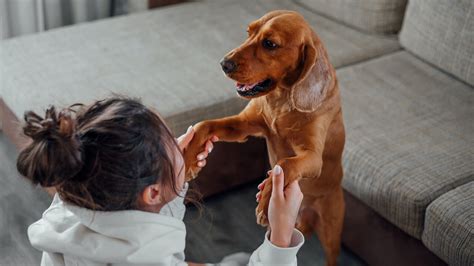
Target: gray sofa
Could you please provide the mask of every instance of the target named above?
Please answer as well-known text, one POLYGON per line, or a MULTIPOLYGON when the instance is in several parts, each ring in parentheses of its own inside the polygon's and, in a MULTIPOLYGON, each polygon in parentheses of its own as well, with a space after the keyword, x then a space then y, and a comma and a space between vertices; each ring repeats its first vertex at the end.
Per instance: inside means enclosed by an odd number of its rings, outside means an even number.
MULTIPOLYGON (((4 132, 20 147, 23 142, 18 133, 18 120, 26 109, 40 110, 50 104, 63 106, 77 102, 87 102, 116 93, 140 97, 160 112, 177 134, 182 133, 187 126, 201 120, 237 113, 246 103, 235 95, 232 83, 220 73, 218 61, 228 51, 244 40, 246 24, 273 9, 289 9, 299 11, 314 28, 324 42, 340 82, 347 135, 344 163, 345 173, 343 184, 346 192, 347 211, 343 236, 343 242, 370 265, 474 265, 474 4, 471 0, 447 1, 399 0, 370 0, 362 2, 354 0, 239 1, 223 0, 205 0, 176 5, 148 12, 52 30, 44 33, 11 39, 0 43, 0 116, 4 132)), ((263 176, 268 167, 263 141, 252 140, 245 144, 219 144, 197 183, 207 196, 263 176), (250 170, 243 174, 236 170, 237 166, 250 170)))

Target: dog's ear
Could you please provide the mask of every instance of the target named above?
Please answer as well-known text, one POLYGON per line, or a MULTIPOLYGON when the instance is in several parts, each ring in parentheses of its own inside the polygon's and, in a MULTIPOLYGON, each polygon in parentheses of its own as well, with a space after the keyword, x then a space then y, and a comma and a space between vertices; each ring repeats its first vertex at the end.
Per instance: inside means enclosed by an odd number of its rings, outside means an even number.
POLYGON ((323 101, 328 88, 331 82, 329 61, 320 41, 316 36, 312 36, 302 46, 300 58, 300 73, 298 79, 293 84, 290 94, 290 100, 293 108, 301 112, 312 112, 316 110, 323 101))

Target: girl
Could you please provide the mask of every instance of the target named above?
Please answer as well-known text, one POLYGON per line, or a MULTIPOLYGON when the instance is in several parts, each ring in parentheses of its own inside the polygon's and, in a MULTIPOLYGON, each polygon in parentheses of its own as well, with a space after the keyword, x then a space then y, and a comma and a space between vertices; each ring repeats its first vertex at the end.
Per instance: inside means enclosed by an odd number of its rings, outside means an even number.
MULTIPOLYGON (((57 192, 50 207, 43 213, 43 217, 29 227, 28 234, 31 244, 36 248, 43 251, 41 265, 121 265, 128 264, 179 265, 198 265, 184 262, 185 227, 182 221, 185 210, 183 202, 188 185, 184 180, 184 165, 182 153, 193 136, 192 128, 177 141, 159 116, 136 100, 124 98, 109 98, 88 106, 74 105, 58 113, 53 106, 47 110, 44 118, 32 112, 25 113, 24 134, 33 140, 18 156, 17 167, 20 173, 42 187, 55 187, 57 192)), ((263 243, 245 263, 252 265, 296 265, 296 254, 304 241, 300 232, 293 228, 302 197, 297 181, 283 189, 283 174, 280 166, 276 166, 272 172, 274 186, 269 212, 269 223, 272 230, 266 234, 263 243)), ((198 155, 198 166, 203 168, 207 156, 212 148, 212 141, 218 141, 215 137, 206 144, 205 151, 198 155)))

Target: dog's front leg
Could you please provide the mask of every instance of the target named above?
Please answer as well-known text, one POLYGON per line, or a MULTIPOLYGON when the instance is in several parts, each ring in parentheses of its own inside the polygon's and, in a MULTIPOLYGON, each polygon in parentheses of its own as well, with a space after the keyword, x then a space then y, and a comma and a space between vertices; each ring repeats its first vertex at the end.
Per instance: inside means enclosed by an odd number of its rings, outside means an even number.
MULTIPOLYGON (((323 164, 322 156, 328 128, 332 120, 330 116, 326 115, 327 116, 321 116, 312 123, 301 129, 300 132, 305 132, 305 134, 296 134, 291 137, 289 143, 293 148, 294 156, 279 159, 277 163, 282 167, 285 177, 285 186, 293 181, 302 179, 303 178, 316 178, 320 176, 323 164)), ((271 178, 267 178, 259 203, 256 209, 257 223, 264 226, 268 224, 267 218, 269 202, 271 194, 271 178)))
POLYGON ((261 119, 249 104, 240 114, 219 119, 203 121, 194 126, 195 134, 191 142, 184 152, 184 156, 186 169, 186 181, 196 177, 200 169, 197 165, 197 154, 202 151, 207 140, 216 135, 220 141, 229 142, 244 142, 250 136, 259 136, 263 135, 264 128, 261 119))
POLYGON ((279 160, 278 163, 283 169, 285 172, 285 185, 286 185, 296 180, 299 180, 303 178, 318 178, 321 174, 323 162, 322 157, 322 151, 318 152, 318 151, 305 150, 307 151, 301 151, 297 156, 289 157, 279 160))
MULTIPOLYGON (((322 155, 314 151, 307 150, 301 152, 295 156, 286 158, 279 160, 277 164, 282 167, 285 178, 285 186, 294 181, 309 177, 316 177, 320 175, 322 167, 322 155)), ((268 225, 267 215, 272 186, 272 181, 271 177, 268 177, 261 195, 262 195, 258 205, 256 209, 257 223, 263 226, 268 225)))

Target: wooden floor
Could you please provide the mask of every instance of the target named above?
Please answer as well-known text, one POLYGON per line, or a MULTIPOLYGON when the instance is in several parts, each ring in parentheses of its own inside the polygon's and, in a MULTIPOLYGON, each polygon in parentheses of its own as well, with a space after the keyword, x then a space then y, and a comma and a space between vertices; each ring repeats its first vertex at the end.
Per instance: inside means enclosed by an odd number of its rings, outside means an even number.
MULTIPOLYGON (((259 246, 263 239, 264 229, 255 224, 254 216, 256 184, 250 184, 224 194, 207 199, 204 203, 205 207, 201 218, 196 207, 189 207, 185 219, 187 227, 187 243, 186 254, 187 260, 198 262, 219 262, 221 258, 231 253, 241 251, 250 252, 259 246)), ((0 265, 38 265, 42 254, 30 246, 26 233, 28 225, 40 218, 43 211, 49 206, 50 200, 49 196, 41 190, 34 187, 16 173, 15 163, 17 152, 14 148, 0 131, 0 265)), ((299 254, 298 265, 307 266, 324 265, 324 257, 322 249, 316 237, 313 237, 305 243, 299 254)), ((339 259, 340 265, 365 265, 362 261, 344 248, 339 259)))

